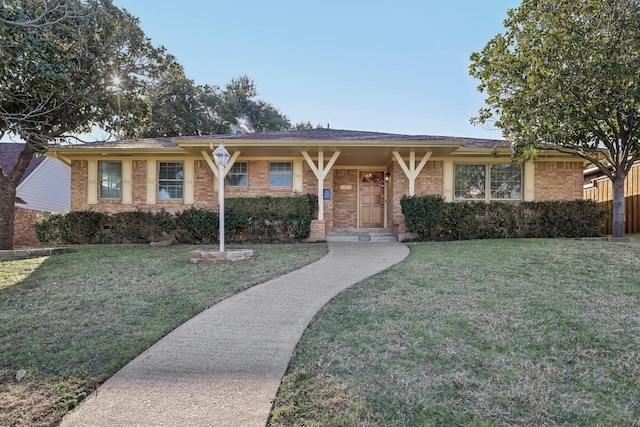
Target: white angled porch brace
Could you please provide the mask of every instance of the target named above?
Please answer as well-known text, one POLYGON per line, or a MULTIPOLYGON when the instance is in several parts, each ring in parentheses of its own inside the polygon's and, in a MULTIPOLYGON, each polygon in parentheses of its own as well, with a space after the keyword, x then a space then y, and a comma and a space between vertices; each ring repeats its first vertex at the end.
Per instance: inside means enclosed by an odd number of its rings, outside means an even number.
POLYGON ((409 196, 415 196, 415 181, 418 176, 424 167, 431 156, 433 152, 427 152, 422 159, 416 168, 415 161, 415 151, 410 152, 409 164, 408 168, 398 151, 394 151, 393 154, 395 158, 398 162, 407 177, 409 181, 409 196))
POLYGON ((333 154, 325 168, 324 163, 324 155, 323 151, 318 151, 318 162, 317 167, 307 152, 303 150, 302 154, 308 164, 314 173, 318 181, 318 220, 320 221, 324 220, 323 186, 324 179, 335 163, 340 154, 339 150, 333 154))
MULTIPOLYGON (((217 165, 216 165, 208 152, 203 150, 201 154, 208 164, 214 175, 216 179, 220 179, 217 165)), ((222 178, 224 179, 231 168, 241 153, 240 151, 235 151, 231 157, 227 165, 224 170, 224 175, 222 178)))

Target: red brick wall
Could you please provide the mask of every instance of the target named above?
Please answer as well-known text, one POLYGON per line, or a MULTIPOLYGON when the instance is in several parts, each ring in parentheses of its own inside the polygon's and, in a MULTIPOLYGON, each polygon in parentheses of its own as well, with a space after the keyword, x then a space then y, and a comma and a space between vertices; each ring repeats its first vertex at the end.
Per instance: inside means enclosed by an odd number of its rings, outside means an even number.
MULTIPOLYGON (((444 161, 428 161, 415 182, 415 195, 419 196, 426 195, 435 195, 433 194, 441 195, 443 194, 444 176, 444 161)), ((407 193, 408 191, 408 182, 407 184, 407 193)))
MULTIPOLYGON (((133 169, 132 196, 132 204, 124 204, 118 200, 98 200, 97 204, 87 204, 88 169, 88 161, 73 161, 71 177, 71 210, 95 210, 110 213, 139 209, 147 211, 158 211, 163 208, 169 212, 173 212, 188 209, 189 205, 173 201, 157 200, 156 204, 150 205, 146 204, 147 160, 134 160, 132 164, 133 169)), ((269 187, 269 161, 248 161, 250 187, 225 187, 225 197, 252 197, 269 195, 275 197, 295 195, 292 187, 280 188, 269 187)), ((207 207, 213 210, 218 210, 218 199, 217 186, 214 190, 214 176, 207 162, 203 160, 195 160, 194 165, 194 198, 196 207, 207 207)), ((303 192, 317 194, 317 182, 313 173, 305 163, 304 174, 303 192)), ((327 207, 325 203, 325 219, 327 219, 327 207)), ((330 184, 330 178, 325 181, 330 184)))
POLYGON ((147 162, 143 160, 133 160, 132 163, 132 201, 134 205, 138 206, 146 204, 146 182, 147 166, 147 162))
POLYGON ((71 210, 75 211, 88 209, 87 203, 88 169, 88 161, 78 161, 74 160, 71 164, 71 210))
POLYGON ((334 228, 353 228, 357 227, 357 218, 359 179, 357 170, 349 169, 339 169, 333 171, 333 206, 334 228), (351 186, 350 190, 345 186, 351 186), (340 186, 346 187, 341 190, 340 186))
POLYGON ((194 162, 194 203, 196 207, 206 207, 217 210, 218 206, 218 197, 217 188, 214 189, 214 176, 207 162, 203 160, 198 160, 194 162))
POLYGON ((583 196, 583 166, 582 162, 577 162, 539 162, 535 164, 534 191, 534 201, 570 200, 581 199, 583 196))
POLYGON ((15 214, 14 219, 14 234, 13 241, 14 247, 25 246, 35 246, 42 244, 37 240, 34 228, 37 214, 48 214, 48 212, 44 212, 27 209, 15 206, 14 210, 15 214))

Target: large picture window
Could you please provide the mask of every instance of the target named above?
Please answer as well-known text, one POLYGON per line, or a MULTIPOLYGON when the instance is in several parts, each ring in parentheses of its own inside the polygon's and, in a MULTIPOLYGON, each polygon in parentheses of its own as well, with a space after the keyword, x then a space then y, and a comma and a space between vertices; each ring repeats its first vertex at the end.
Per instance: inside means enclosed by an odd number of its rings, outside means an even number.
POLYGON ((121 162, 100 162, 100 199, 122 199, 122 166, 121 162))
POLYGON ((274 162, 270 163, 269 174, 269 187, 292 187, 292 164, 289 162, 274 162))
POLYGON ((517 201, 522 200, 522 169, 520 165, 515 163, 507 164, 493 164, 489 165, 481 164, 456 164, 454 181, 456 201, 517 201))
POLYGON ((184 170, 182 162, 159 162, 158 199, 183 199, 183 188, 184 170))
POLYGON ((231 168, 226 176, 225 181, 226 186, 231 187, 248 187, 248 164, 245 162, 236 162, 231 168))

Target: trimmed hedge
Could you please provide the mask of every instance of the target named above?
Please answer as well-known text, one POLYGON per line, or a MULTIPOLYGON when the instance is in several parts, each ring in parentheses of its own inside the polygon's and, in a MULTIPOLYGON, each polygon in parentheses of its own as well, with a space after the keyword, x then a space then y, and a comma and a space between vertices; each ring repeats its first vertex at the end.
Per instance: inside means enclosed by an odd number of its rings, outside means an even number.
MULTIPOLYGON (((57 213, 46 216, 39 216, 35 225, 36 235, 39 241, 54 244, 138 243, 172 239, 182 243, 208 243, 217 242, 219 238, 219 214, 206 208, 200 209, 191 207, 183 211, 172 214, 163 210, 156 213, 139 210, 115 213, 110 215, 93 211, 75 211, 67 213, 57 213)), ((225 199, 225 240, 278 241, 287 241, 309 237, 311 221, 311 205, 314 198, 307 195, 293 197, 266 197, 225 199)))
POLYGON ((607 210, 593 201, 587 200, 509 203, 494 202, 489 204, 482 202, 460 203, 445 203, 441 196, 404 196, 401 200, 401 205, 408 231, 416 233, 424 240, 459 240, 536 237, 541 238, 566 237, 568 238, 600 236, 601 227, 608 214, 607 210))

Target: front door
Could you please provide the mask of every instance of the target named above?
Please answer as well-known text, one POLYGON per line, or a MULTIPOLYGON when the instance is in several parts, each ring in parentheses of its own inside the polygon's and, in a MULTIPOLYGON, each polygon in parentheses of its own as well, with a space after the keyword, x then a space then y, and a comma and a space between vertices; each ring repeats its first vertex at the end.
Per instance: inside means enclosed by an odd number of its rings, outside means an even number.
POLYGON ((378 171, 365 171, 360 173, 360 228, 382 228, 384 224, 384 172, 378 171))

